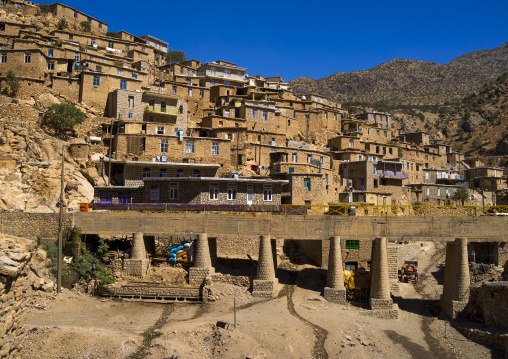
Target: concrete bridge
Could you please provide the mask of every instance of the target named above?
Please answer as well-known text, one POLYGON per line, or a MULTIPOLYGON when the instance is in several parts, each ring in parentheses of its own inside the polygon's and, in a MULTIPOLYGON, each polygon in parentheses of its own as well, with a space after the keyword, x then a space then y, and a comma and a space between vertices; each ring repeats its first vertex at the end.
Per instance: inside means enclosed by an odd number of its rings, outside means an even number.
MULTIPOLYGON (((253 282, 253 295, 267 297, 274 296, 277 283, 276 273, 277 263, 277 242, 271 239, 319 240, 329 242, 327 282, 324 291, 324 299, 341 304, 346 304, 346 293, 342 276, 342 257, 341 240, 372 240, 370 308, 382 312, 384 317, 397 317, 397 309, 390 296, 390 287, 387 242, 398 240, 425 241, 447 241, 444 290, 441 301, 442 310, 453 319, 466 305, 469 299, 469 267, 467 245, 468 241, 483 242, 506 242, 508 234, 508 220, 502 216, 450 217, 388 217, 298 216, 238 214, 145 213, 117 212, 81 212, 76 214, 75 225, 88 234, 134 234, 134 248, 143 248, 145 236, 176 235, 197 235, 196 255, 194 265, 189 272, 189 284, 202 286, 206 278, 214 272, 213 257, 217 255, 217 249, 209 247, 214 244, 208 237, 235 239, 241 240, 259 238, 259 252, 256 278, 253 282)), ((142 254, 128 260, 130 268, 146 268, 146 259, 142 254)), ((145 249, 132 250, 136 253, 145 249)))
POLYGON ((463 237, 476 242, 508 242, 508 218, 504 216, 448 217, 432 217, 422 216, 406 217, 358 216, 288 215, 239 214, 154 213, 130 212, 77 212, 75 219, 75 226, 80 228, 82 233, 112 235, 129 234, 140 232, 150 236, 165 235, 196 235, 200 233, 206 233, 211 237, 234 239, 257 239, 261 235, 270 235, 275 238, 284 239, 321 240, 336 236, 346 239, 372 240, 377 237, 383 237, 391 241, 397 240, 426 241, 452 241, 458 237, 463 237))

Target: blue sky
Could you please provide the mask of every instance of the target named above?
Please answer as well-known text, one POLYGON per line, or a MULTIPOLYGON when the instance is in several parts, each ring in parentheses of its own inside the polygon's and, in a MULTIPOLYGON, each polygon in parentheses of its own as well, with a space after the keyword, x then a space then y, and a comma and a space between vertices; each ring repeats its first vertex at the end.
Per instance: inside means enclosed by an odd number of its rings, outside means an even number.
POLYGON ((110 31, 124 30, 140 36, 149 34, 170 43, 170 49, 184 51, 187 57, 203 61, 227 60, 247 68, 248 75, 281 76, 288 81, 300 76, 307 76, 315 79, 341 72, 365 70, 395 58, 402 58, 437 62, 443 64, 466 53, 481 49, 492 49, 508 41, 508 4, 507 0, 460 1, 452 0, 400 1, 396 0, 374 1, 298 1, 257 0, 253 1, 149 1, 145 3, 138 1, 61 0, 64 4, 74 7, 109 24, 110 31))

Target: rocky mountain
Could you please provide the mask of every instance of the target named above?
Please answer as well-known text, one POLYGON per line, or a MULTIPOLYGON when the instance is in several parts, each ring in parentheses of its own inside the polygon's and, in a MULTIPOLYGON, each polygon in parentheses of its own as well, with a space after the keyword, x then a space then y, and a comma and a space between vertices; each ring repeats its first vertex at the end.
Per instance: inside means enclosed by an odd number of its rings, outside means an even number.
POLYGON ((466 97, 461 101, 457 110, 451 114, 441 117, 429 131, 436 135, 448 139, 449 143, 462 152, 469 156, 476 156, 485 158, 487 162, 508 165, 508 71, 495 80, 484 85, 481 90, 466 97))
POLYGON ((298 78, 290 82, 295 92, 300 94, 311 93, 316 93, 339 102, 349 104, 357 104, 376 107, 386 105, 392 106, 407 105, 436 105, 459 101, 465 96, 480 89, 483 84, 494 79, 508 70, 508 42, 499 47, 491 50, 480 50, 459 57, 443 65, 437 63, 422 61, 399 59, 392 60, 365 71, 342 72, 316 80, 305 77, 298 78))

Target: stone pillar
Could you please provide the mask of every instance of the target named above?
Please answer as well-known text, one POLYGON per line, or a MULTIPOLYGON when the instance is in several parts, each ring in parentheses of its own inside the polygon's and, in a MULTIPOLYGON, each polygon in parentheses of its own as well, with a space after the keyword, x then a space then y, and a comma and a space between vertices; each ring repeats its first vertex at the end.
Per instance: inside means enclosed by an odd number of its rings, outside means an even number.
POLYGON ((458 316, 459 312, 463 310, 469 301, 470 286, 469 266, 467 248, 467 239, 463 238, 458 238, 453 242, 447 243, 446 250, 446 256, 443 293, 441 297, 441 308, 448 317, 454 319, 458 316))
POLYGON ((138 232, 133 234, 133 244, 130 255, 130 258, 123 261, 123 267, 127 274, 132 276, 143 277, 147 274, 149 263, 147 257, 144 240, 143 234, 142 232, 138 232))
POLYGON ((324 298, 328 301, 345 305, 346 303, 346 290, 344 286, 343 271, 340 236, 335 236, 330 238, 330 243, 326 286, 324 290, 324 298))
POLYGON ((390 296, 389 267, 388 266, 387 240, 386 238, 376 238, 373 242, 371 266, 371 277, 370 300, 370 306, 372 310, 389 310, 393 309, 393 302, 390 296))
POLYGON ((206 278, 214 273, 214 269, 212 266, 207 233, 202 233, 197 236, 196 245, 194 267, 189 268, 189 284, 195 286, 201 286, 206 278))
POLYGON ((253 283, 253 296, 262 297, 273 297, 278 281, 275 276, 275 272, 273 254, 271 239, 270 235, 260 236, 260 243, 256 278, 253 283))

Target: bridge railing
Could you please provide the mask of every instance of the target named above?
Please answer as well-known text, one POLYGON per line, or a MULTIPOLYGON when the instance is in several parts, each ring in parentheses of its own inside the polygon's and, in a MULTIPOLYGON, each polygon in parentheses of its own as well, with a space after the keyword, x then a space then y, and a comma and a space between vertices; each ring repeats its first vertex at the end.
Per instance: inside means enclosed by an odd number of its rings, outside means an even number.
MULTIPOLYGON (((220 205, 198 204, 135 203, 123 204, 106 204, 94 203, 90 208, 95 211, 156 212, 162 212, 169 213, 173 212, 196 213, 248 213, 259 213, 275 215, 301 215, 305 216, 310 215, 366 216, 434 216, 438 217, 447 216, 508 216, 508 206, 491 206, 431 205, 370 205, 366 204, 310 205, 302 204, 280 205, 220 205)), ((90 207, 85 206, 86 210, 90 207)))

